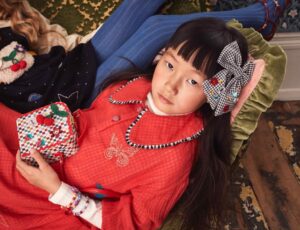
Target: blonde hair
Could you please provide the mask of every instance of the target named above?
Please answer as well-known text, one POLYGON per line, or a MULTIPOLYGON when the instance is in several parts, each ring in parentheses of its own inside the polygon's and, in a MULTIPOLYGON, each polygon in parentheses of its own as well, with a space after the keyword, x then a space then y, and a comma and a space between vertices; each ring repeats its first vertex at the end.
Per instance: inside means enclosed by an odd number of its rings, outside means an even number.
POLYGON ((34 51, 39 52, 40 47, 44 47, 49 45, 48 40, 49 33, 53 33, 57 36, 63 37, 62 35, 55 31, 48 30, 46 21, 42 18, 38 11, 31 7, 27 0, 0 0, 0 20, 11 20, 11 27, 13 31, 21 35, 25 36, 28 41, 30 48, 34 51))

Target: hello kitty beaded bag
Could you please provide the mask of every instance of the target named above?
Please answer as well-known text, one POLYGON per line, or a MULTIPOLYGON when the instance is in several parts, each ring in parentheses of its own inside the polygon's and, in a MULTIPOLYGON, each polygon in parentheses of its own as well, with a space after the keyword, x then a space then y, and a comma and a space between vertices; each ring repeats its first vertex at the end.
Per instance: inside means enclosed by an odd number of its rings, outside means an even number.
POLYGON ((11 43, 0 50, 0 83, 9 84, 16 80, 17 79, 24 74, 24 72, 30 69, 34 63, 34 59, 32 55, 27 51, 25 49, 23 46, 15 41, 11 42, 11 43))
POLYGON ((53 163, 58 161, 62 161, 65 157, 69 157, 75 154, 78 150, 77 139, 77 135, 75 123, 71 113, 66 104, 62 102, 58 102, 45 106, 25 114, 16 120, 19 143, 19 149, 21 158, 29 164, 37 167, 37 163, 30 155, 30 150, 35 149, 40 152, 48 163, 53 163))

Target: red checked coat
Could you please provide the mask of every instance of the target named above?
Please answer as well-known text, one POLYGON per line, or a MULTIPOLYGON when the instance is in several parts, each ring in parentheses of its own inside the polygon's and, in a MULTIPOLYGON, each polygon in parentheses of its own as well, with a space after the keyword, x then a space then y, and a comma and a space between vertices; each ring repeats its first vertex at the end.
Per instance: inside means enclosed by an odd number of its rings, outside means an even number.
MULTIPOLYGON (((145 101, 152 84, 142 77, 116 92, 122 83, 107 88, 95 101, 89 109, 76 111, 74 115, 79 127, 79 140, 80 148, 78 153, 71 157, 66 159, 62 168, 58 164, 53 166, 64 181, 84 191, 90 188, 94 188, 96 183, 100 183, 104 188, 120 193, 122 197, 118 200, 112 201, 104 199, 102 203, 102 229, 106 230, 157 229, 186 188, 188 184, 188 178, 194 158, 196 141, 192 141, 165 148, 148 150, 130 147, 125 140, 125 133, 129 126, 136 118, 141 108, 145 107, 145 103, 139 104, 119 105, 110 103, 108 99, 112 94, 113 99, 120 101, 137 100, 145 101)), ((0 142, 0 225, 14 229, 87 229, 92 228, 79 218, 64 213, 58 206, 50 203, 47 199, 48 194, 28 184, 15 170, 15 155, 17 148, 17 137, 14 120, 19 114, 0 104, 0 123, 1 127, 0 142)), ((193 135, 202 129, 202 119, 194 114, 179 116, 157 116, 148 110, 131 131, 131 141, 140 144, 159 144, 171 142, 193 135)))

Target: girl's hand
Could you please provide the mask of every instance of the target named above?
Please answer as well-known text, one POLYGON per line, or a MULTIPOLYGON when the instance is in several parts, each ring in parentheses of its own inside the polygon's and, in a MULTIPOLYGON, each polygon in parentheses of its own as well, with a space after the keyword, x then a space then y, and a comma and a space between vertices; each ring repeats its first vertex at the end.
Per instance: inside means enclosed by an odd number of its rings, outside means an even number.
POLYGON ((16 167, 17 169, 26 180, 31 184, 50 193, 51 194, 55 193, 59 188, 61 184, 61 180, 59 178, 57 174, 53 169, 43 158, 40 154, 40 153, 35 150, 31 150, 31 156, 36 160, 39 165, 39 167, 37 168, 29 165, 22 161, 20 157, 20 153, 18 152, 17 151, 16 158, 16 167))

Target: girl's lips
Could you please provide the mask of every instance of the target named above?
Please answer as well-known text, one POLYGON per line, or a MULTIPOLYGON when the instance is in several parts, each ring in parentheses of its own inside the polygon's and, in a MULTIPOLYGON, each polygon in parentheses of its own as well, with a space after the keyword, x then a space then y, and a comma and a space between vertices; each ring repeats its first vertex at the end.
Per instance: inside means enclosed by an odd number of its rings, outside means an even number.
POLYGON ((164 104, 166 104, 171 105, 173 103, 170 101, 166 98, 160 94, 158 94, 159 100, 164 104))

